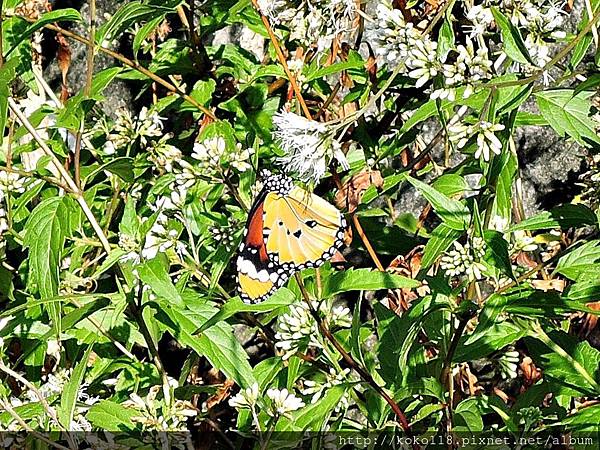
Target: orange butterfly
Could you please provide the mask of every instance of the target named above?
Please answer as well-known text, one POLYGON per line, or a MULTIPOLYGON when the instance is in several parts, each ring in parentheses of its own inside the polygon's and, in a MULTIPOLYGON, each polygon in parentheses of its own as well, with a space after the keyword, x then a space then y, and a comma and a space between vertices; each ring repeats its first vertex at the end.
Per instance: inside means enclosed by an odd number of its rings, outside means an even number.
POLYGON ((239 255, 237 259, 238 283, 241 298, 248 303, 263 301, 286 282, 293 273, 304 268, 320 266, 331 257, 342 244, 346 222, 340 211, 323 199, 293 184, 292 180, 284 175, 273 175, 265 171, 264 186, 250 210, 243 240, 239 248, 239 255))

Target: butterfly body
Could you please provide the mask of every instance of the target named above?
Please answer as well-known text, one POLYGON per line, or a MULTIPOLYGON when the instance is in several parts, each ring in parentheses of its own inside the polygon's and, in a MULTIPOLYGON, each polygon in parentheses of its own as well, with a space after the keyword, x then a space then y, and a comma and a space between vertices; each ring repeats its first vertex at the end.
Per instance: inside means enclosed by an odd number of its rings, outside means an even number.
POLYGON ((285 283, 294 272, 310 267, 318 267, 331 258, 343 242, 345 220, 340 212, 325 200, 295 185, 289 177, 282 175, 269 175, 265 180, 264 187, 254 203, 250 211, 243 240, 240 245, 237 265, 240 296, 244 301, 252 303, 264 300, 285 283))

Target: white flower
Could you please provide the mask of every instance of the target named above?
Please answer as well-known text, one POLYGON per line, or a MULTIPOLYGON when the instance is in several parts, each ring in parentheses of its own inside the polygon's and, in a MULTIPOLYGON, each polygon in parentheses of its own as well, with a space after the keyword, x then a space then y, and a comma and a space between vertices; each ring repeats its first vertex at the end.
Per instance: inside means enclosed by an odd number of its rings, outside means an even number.
POLYGON ((183 158, 180 150, 166 141, 172 137, 169 135, 165 135, 159 140, 152 143, 149 147, 151 153, 149 156, 149 160, 159 167, 163 168, 167 172, 173 172, 174 164, 183 158))
POLYGON ((139 244, 135 238, 125 233, 119 232, 118 235, 119 239, 118 244, 119 248, 121 249, 126 253, 119 260, 124 263, 128 261, 132 261, 134 265, 139 264, 140 260, 139 249, 139 244))
POLYGON ((192 159, 193 158, 200 161, 201 165, 207 168, 211 166, 219 166, 221 158, 225 153, 226 147, 226 142, 221 136, 205 139, 203 142, 196 142, 193 147, 192 159))
POLYGON ((289 40, 296 40, 309 47, 316 47, 317 54, 329 48, 336 37, 342 41, 347 41, 358 28, 352 25, 357 14, 357 4, 355 0, 301 0, 297 1, 277 0, 258 0, 258 4, 261 11, 273 25, 283 25, 290 30, 289 40))
POLYGON ((459 276, 463 274, 467 275, 468 279, 472 281, 482 279, 482 273, 486 268, 481 262, 485 254, 485 243, 481 237, 473 237, 470 242, 465 243, 464 245, 457 241, 453 242, 454 250, 449 251, 440 259, 440 268, 444 270, 448 276, 459 276))
POLYGON ((502 142, 496 137, 494 133, 505 129, 504 125, 500 124, 494 124, 484 121, 480 121, 473 125, 456 124, 448 128, 450 141, 455 143, 459 149, 465 146, 472 136, 476 136, 477 148, 474 156, 479 159, 482 155, 485 161, 489 161, 492 153, 499 155, 502 149, 502 142))
POLYGON ((182 242, 178 240, 178 231, 173 229, 168 229, 168 220, 167 216, 161 213, 157 218, 155 223, 151 228, 146 238, 141 254, 142 258, 149 260, 154 258, 160 252, 165 252, 172 247, 181 259, 187 251, 185 246, 182 242))
POLYGON ((239 410, 245 408, 251 408, 255 405, 259 395, 259 388, 258 383, 254 383, 253 385, 241 391, 229 400, 229 405, 239 410))
POLYGON ((518 351, 514 350, 511 350, 504 353, 497 361, 500 370, 500 374, 503 379, 514 379, 518 376, 517 370, 520 359, 520 355, 518 351))
POLYGON ((407 66, 412 69, 407 74, 412 78, 418 79, 415 85, 417 88, 422 86, 429 80, 437 75, 440 65, 436 58, 437 43, 427 39, 414 40, 414 46, 409 51, 409 56, 407 62, 407 66))
POLYGON ((420 39, 420 33, 413 27, 412 23, 406 23, 400 10, 392 8, 390 4, 386 2, 380 2, 377 6, 377 15, 375 23, 369 30, 369 36, 376 54, 382 57, 385 63, 391 67, 395 67, 399 65, 405 65, 410 51, 416 41, 420 39))
POLYGON ((302 180, 307 181, 311 180, 317 182, 324 174, 331 158, 336 158, 345 171, 350 167, 338 143, 332 138, 332 131, 325 124, 311 120, 290 112, 279 112, 272 118, 275 128, 273 135, 285 153, 284 157, 279 158, 279 162, 286 172, 296 172, 302 180))
POLYGON ((494 19, 491 8, 484 7, 483 5, 479 4, 480 5, 475 5, 468 10, 466 17, 472 24, 470 27, 465 27, 471 37, 483 35, 491 26, 494 22, 494 19))
MULTIPOLYGON (((300 347, 309 346, 318 348, 322 347, 318 339, 319 333, 318 327, 312 316, 309 308, 306 302, 302 302, 297 304, 291 305, 289 313, 279 316, 276 327, 277 331, 275 336, 277 340, 275 346, 285 352, 282 357, 284 360, 288 358, 298 351, 300 347)), ((338 327, 351 327, 351 311, 347 307, 337 306, 332 308, 328 306, 326 302, 322 302, 318 312, 326 321, 331 328, 338 327)), ((314 309, 318 309, 318 303, 314 300, 312 303, 314 309)))
POLYGON ((502 142, 495 136, 494 132, 504 130, 504 125, 500 124, 494 124, 487 122, 479 122, 479 130, 477 136, 477 149, 474 156, 478 158, 483 155, 484 161, 489 161, 491 153, 498 155, 500 155, 502 150, 502 142))
MULTIPOLYGON (((346 381, 351 370, 347 368, 338 373, 335 369, 330 368, 328 373, 326 374, 326 378, 324 382, 319 382, 312 380, 303 380, 304 389, 300 390, 303 395, 312 395, 311 404, 315 404, 327 391, 331 387, 341 384, 346 381)), ((336 405, 334 409, 336 413, 343 409, 345 409, 349 406, 350 398, 347 392, 345 392, 341 399, 336 405)))
POLYGON ((455 62, 451 64, 443 64, 443 71, 445 88, 437 90, 431 94, 431 98, 446 98, 451 101, 455 101, 455 87, 462 85, 467 85, 462 97, 467 98, 473 93, 475 83, 491 77, 492 61, 488 59, 488 49, 484 46, 480 46, 476 52, 473 43, 467 36, 466 45, 458 45, 456 49, 457 56, 455 62))
POLYGON ((25 192, 25 184, 27 180, 25 177, 23 177, 17 173, 5 171, 0 171, 0 186, 4 192, 11 192, 16 194, 25 192))
POLYGON ((293 394, 288 392, 285 388, 281 390, 272 388, 267 391, 267 397, 272 400, 271 407, 271 414, 274 416, 286 415, 290 412, 297 410, 305 406, 304 402, 293 394))
POLYGON ((250 158, 253 153, 253 149, 250 148, 242 149, 242 145, 238 143, 236 147, 236 151, 229 155, 229 162, 230 166, 235 168, 238 172, 244 172, 247 170, 253 168, 249 162, 250 158))
POLYGON ((212 236, 213 241, 217 244, 224 246, 227 251, 231 251, 234 247, 236 242, 236 238, 235 233, 237 227, 235 223, 231 226, 211 227, 209 230, 212 236))

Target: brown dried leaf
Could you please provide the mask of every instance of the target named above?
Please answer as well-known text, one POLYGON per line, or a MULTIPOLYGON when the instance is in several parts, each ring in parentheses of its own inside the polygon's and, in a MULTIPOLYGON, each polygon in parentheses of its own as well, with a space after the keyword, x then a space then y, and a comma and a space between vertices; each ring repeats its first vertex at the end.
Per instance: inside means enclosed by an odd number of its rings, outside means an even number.
POLYGON ((522 391, 526 390, 530 386, 534 384, 542 378, 542 374, 541 370, 537 368, 533 361, 529 356, 524 357, 519 366, 523 374, 524 384, 522 391))
POLYGON ((343 185, 341 190, 336 194, 335 201, 338 208, 342 209, 347 208, 349 213, 353 213, 357 208, 366 189, 373 184, 378 189, 383 186, 383 179, 379 171, 375 171, 365 170, 353 176, 343 185))
POLYGON ((519 251, 516 256, 515 261, 520 267, 523 267, 531 269, 536 268, 538 264, 527 252, 519 251))
POLYGON ((229 397, 230 391, 234 384, 234 381, 230 379, 226 379, 224 382, 214 395, 208 398, 206 402, 206 408, 209 410, 213 408, 216 405, 220 403, 228 397, 229 397))
POLYGON ((330 260, 331 265, 344 265, 347 261, 340 251, 336 251, 330 260))
MULTIPOLYGON (((409 252, 406 256, 400 255, 395 258, 389 265, 387 270, 392 273, 398 274, 409 278, 414 279, 420 270, 423 253, 423 246, 417 246, 409 252)), ((408 288, 395 289, 394 294, 391 299, 388 293, 388 301, 395 306, 401 308, 404 312, 413 300, 421 296, 429 294, 429 288, 425 283, 415 290, 408 288)))
POLYGON ((65 37, 60 34, 56 34, 56 39, 58 43, 57 58, 59 68, 61 72, 62 78, 61 101, 64 103, 68 98, 68 89, 67 74, 70 66, 71 60, 71 51, 70 46, 68 42, 65 37))
MULTIPOLYGON (((598 316, 594 314, 586 313, 583 317, 581 330, 579 332, 580 337, 588 337, 592 331, 596 328, 598 321, 598 316)), ((595 302, 590 302, 586 304, 586 306, 596 311, 600 311, 600 301, 595 302)))

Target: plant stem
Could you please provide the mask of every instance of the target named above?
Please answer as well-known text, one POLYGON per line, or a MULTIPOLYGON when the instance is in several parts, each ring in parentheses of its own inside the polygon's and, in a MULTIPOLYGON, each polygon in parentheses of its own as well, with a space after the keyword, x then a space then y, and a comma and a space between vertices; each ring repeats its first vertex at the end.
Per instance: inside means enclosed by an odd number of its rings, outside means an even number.
MULTIPOLYGON (((407 436, 411 437, 412 435, 409 424, 404 414, 396 402, 392 398, 374 379, 369 372, 360 365, 342 346, 333 335, 317 312, 314 308, 311 302, 307 291, 299 274, 296 272, 295 277, 301 291, 303 298, 306 302, 310 310, 312 316, 316 322, 321 333, 327 340, 329 340, 348 365, 386 401, 396 416, 398 422, 407 436)), ((417 449, 421 448, 417 444, 413 443, 413 448, 417 449)))
POLYGON ((12 407, 9 401, 5 398, 3 396, 0 400, 0 404, 4 410, 6 410, 13 419, 17 421, 22 428, 36 438, 45 443, 60 450, 71 450, 78 449, 76 445, 70 449, 49 439, 43 434, 31 428, 18 414, 12 407))
MULTIPOLYGON (((172 84, 144 67, 137 62, 132 60, 117 52, 111 50, 95 43, 91 43, 88 39, 84 37, 53 24, 47 24, 43 27, 87 45, 93 45, 97 50, 110 56, 116 59, 125 65, 133 69, 138 71, 164 87, 171 92, 178 95, 209 117, 213 120, 217 120, 214 113, 199 103, 193 98, 186 94, 178 87, 172 84)), ((31 23, 36 21, 22 16, 17 16, 31 23)))
POLYGON ((55 422, 60 429, 64 431, 68 431, 59 420, 54 409, 50 407, 46 399, 36 387, 22 376, 4 364, 5 363, 0 359, 0 370, 23 384, 25 386, 32 392, 33 392, 38 399, 43 408, 51 419, 55 422))
POLYGON ((106 236, 85 200, 82 193, 60 161, 39 135, 33 126, 20 110, 13 98, 9 97, 8 102, 9 107, 17 117, 19 121, 27 130, 38 144, 44 153, 51 158, 53 164, 69 188, 99 239, 106 252, 110 254, 111 247, 106 236))
POLYGON ((39 179, 56 186, 68 192, 72 193, 71 189, 65 184, 51 177, 44 176, 39 174, 16 169, 4 166, 0 166, 0 170, 9 173, 14 173, 24 177, 39 179))
MULTIPOLYGON (((94 58, 94 54, 95 50, 94 45, 95 40, 96 14, 96 0, 89 0, 89 22, 90 26, 89 35, 87 59, 86 64, 87 64, 86 81, 83 92, 85 97, 89 97, 93 80, 94 58)), ((76 135, 74 154, 74 180, 78 188, 81 188, 80 160, 81 156, 81 142, 83 133, 85 126, 85 117, 83 117, 81 125, 76 135)))
POLYGON ((258 4, 257 0, 251 0, 255 9, 260 16, 269 36, 275 50, 278 59, 283 68, 285 73, 289 80, 298 101, 306 118, 310 120, 312 117, 310 112, 303 98, 302 94, 294 76, 289 69, 286 58, 281 49, 281 47, 276 36, 275 35, 267 17, 264 16, 258 4))

